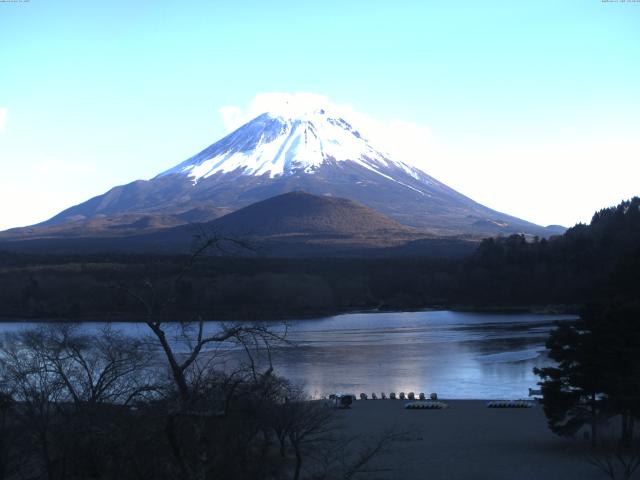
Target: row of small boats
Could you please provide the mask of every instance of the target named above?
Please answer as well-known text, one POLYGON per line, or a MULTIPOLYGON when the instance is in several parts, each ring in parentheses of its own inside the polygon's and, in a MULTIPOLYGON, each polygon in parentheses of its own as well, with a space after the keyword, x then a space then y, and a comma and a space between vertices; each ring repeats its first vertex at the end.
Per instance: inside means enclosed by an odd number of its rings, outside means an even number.
POLYGON ((409 402, 405 404, 405 409, 445 409, 449 407, 446 403, 439 401, 432 401, 419 401, 409 402))
MULTIPOLYGON (((530 408, 534 407, 534 402, 529 400, 499 400, 487 402, 487 408, 530 408)), ((446 403, 439 401, 415 401, 411 402, 407 402, 405 406, 406 409, 444 409, 449 407, 446 403)))
POLYGON ((534 402, 530 400, 498 400, 494 401, 487 402, 487 408, 530 408, 534 407, 534 402))
MULTIPOLYGON (((429 398, 423 393, 419 393, 417 397, 414 392, 405 393, 401 392, 396 396, 395 392, 391 392, 388 396, 383 392, 379 398, 376 393, 372 393, 371 400, 383 399, 398 400, 406 400, 405 409, 443 409, 448 408, 447 404, 441 401, 438 401, 438 397, 436 393, 429 394, 429 398)), ((494 400, 486 403, 487 408, 531 408, 535 406, 535 401, 529 400, 494 400)), ((348 408, 356 400, 356 396, 351 394, 334 394, 329 396, 329 399, 334 402, 334 406, 338 408, 348 408)), ((368 400, 369 396, 364 393, 360 393, 360 400, 368 400)))
MULTIPOLYGON (((388 398, 392 400, 398 399, 401 400, 416 400, 416 396, 414 392, 410 392, 406 395, 405 392, 399 392, 397 397, 395 392, 390 392, 388 398)), ((381 392, 381 396, 378 397, 376 393, 371 393, 371 400, 382 399, 387 399, 387 396, 385 392, 381 392)), ((418 393, 417 399, 422 400, 427 400, 425 393, 418 393)), ((366 393, 360 393, 360 400, 365 400, 370 399, 366 393)), ((432 393, 429 395, 429 399, 434 401, 438 398, 436 393, 432 393)))

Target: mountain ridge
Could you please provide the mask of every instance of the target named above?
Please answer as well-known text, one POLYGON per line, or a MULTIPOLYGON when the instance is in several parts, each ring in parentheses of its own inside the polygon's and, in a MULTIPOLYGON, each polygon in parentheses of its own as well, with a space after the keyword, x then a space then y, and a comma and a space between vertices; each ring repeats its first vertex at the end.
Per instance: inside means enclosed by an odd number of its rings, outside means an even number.
MULTIPOLYGON (((294 112, 290 115, 263 113, 190 158, 148 180, 139 180, 113 188, 78 205, 68 208, 46 221, 25 230, 10 232, 9 236, 38 235, 38 230, 47 227, 52 236, 73 230, 82 236, 82 222, 87 222, 87 235, 91 234, 91 219, 132 215, 157 217, 147 223, 159 228, 188 223, 189 212, 200 211, 197 221, 209 221, 228 213, 274 196, 298 190, 321 196, 342 197, 357 201, 406 226, 419 229, 429 235, 442 236, 470 235, 480 237, 521 233, 544 237, 563 232, 562 228, 546 228, 486 207, 456 191, 409 163, 390 159, 388 155, 378 150, 348 121, 321 108, 294 112)), ((145 231, 144 222, 140 222, 140 232, 145 231)))
POLYGON ((314 195, 299 191, 295 191, 276 196, 248 206, 212 221, 175 226, 146 233, 123 236, 96 235, 89 237, 46 237, 8 241, 0 239, 0 250, 34 253, 85 254, 114 252, 137 253, 185 254, 203 238, 218 238, 224 250, 230 249, 239 255, 260 255, 279 257, 356 257, 360 256, 399 257, 414 255, 439 256, 457 256, 470 253, 478 243, 472 239, 431 237, 420 231, 404 226, 364 205, 349 199, 314 195), (247 250, 241 247, 245 244, 251 245, 247 250))

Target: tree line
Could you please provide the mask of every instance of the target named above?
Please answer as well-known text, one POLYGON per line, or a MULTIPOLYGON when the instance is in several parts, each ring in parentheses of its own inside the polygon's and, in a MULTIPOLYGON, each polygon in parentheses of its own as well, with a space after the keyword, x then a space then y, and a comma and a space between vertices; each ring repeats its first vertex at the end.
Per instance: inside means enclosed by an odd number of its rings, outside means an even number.
MULTIPOLYGON (((555 247, 569 252, 561 259, 553 256, 553 251, 548 253, 550 260, 572 265, 574 270, 591 279, 588 285, 589 300, 583 304, 578 322, 559 323, 546 342, 549 356, 555 363, 551 366, 534 370, 540 377, 543 397, 542 402, 550 429, 559 435, 573 437, 582 432, 589 436, 594 449, 589 461, 610 478, 631 479, 640 466, 640 436, 636 424, 640 418, 640 296, 637 289, 640 284, 640 202, 635 198, 616 207, 597 212, 589 227, 579 226, 569 231, 555 247)), ((540 255, 543 250, 539 245, 528 255, 540 255)))
MULTIPOLYGON (((410 258, 268 258, 256 256, 211 256, 204 258, 182 279, 172 305, 163 312, 169 318, 197 312, 209 319, 266 319, 328 315, 342 312, 371 309, 402 310, 426 308, 543 308, 551 306, 573 310, 596 297, 627 295, 640 278, 640 199, 634 198, 617 206, 597 212, 589 225, 578 224, 563 235, 546 239, 531 238, 521 235, 483 240, 472 256, 460 259, 420 257, 410 258)), ((147 277, 169 285, 175 272, 186 261, 184 256, 123 255, 63 256, 35 256, 0 252, 0 317, 46 319, 134 319, 144 317, 144 309, 117 286, 122 283, 141 282, 147 277)))

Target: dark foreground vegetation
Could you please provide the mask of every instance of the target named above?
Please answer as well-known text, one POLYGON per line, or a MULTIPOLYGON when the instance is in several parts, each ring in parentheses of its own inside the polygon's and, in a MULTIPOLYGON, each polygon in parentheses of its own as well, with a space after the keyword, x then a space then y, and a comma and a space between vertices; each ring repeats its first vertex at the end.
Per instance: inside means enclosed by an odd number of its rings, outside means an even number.
MULTIPOLYGON (((162 314, 175 319, 198 314, 211 319, 263 319, 314 316, 366 309, 479 308, 511 308, 530 309, 552 307, 571 309, 594 299, 626 295, 640 283, 640 198, 634 199, 596 213, 590 225, 579 224, 560 236, 541 240, 517 236, 484 240, 474 254, 464 259, 427 258, 265 258, 254 255, 236 256, 212 256, 201 258, 181 280, 173 302, 162 314)), ((144 311, 122 286, 142 285, 151 278, 159 290, 166 289, 187 259, 183 256, 100 255, 84 256, 39 256, 0 252, 0 318, 76 320, 81 319, 132 319, 144 317, 144 311)))
POLYGON ((589 439, 593 448, 589 461, 610 479, 631 479, 640 467, 640 433, 636 425, 640 418, 640 306, 637 295, 628 297, 617 295, 614 299, 589 303, 584 309, 578 321, 561 323, 551 333, 546 343, 549 357, 554 361, 554 365, 534 370, 541 378, 542 404, 551 430, 560 436, 589 439))
MULTIPOLYGON (((590 440, 593 448, 589 461, 607 477, 613 479, 632 479, 640 467, 640 434, 636 425, 640 418, 640 270, 639 258, 640 236, 640 217, 638 198, 614 208, 601 211, 595 215, 590 227, 577 227, 568 233, 555 248, 567 248, 574 245, 581 246, 570 251, 577 272, 593 280, 593 290, 585 290, 591 294, 586 298, 578 321, 559 324, 551 333, 546 345, 554 365, 534 370, 541 378, 544 409, 550 429, 556 434, 569 437, 581 435, 590 440)), ((535 255, 543 254, 544 250, 539 247, 535 255)))
POLYGON ((323 402, 309 400, 301 388, 276 375, 271 362, 271 350, 288 342, 286 324, 279 327, 265 322, 221 323, 208 330, 202 318, 177 317, 178 322, 164 323, 163 317, 181 295, 187 277, 205 252, 220 247, 219 239, 206 239, 167 282, 144 281, 118 284, 117 289, 139 307, 148 336, 134 339, 123 336, 107 322, 99 334, 87 335, 74 323, 54 324, 5 336, 0 345, 0 479, 120 479, 198 480, 219 479, 356 479, 376 456, 380 456, 399 434, 391 432, 363 440, 342 436, 333 418, 335 410, 323 402))
POLYGON ((275 375, 267 362, 259 363, 257 358, 284 339, 261 326, 230 325, 206 337, 199 329, 200 324, 184 325, 181 348, 167 342, 168 332, 162 323, 153 320, 148 323, 152 337, 148 342, 126 338, 107 328, 98 335, 86 335, 70 324, 49 326, 5 338, 0 351, 0 479, 103 479, 179 479, 183 480, 230 479, 340 479, 359 478, 372 459, 382 454, 398 435, 391 433, 364 440, 343 437, 333 418, 334 411, 320 402, 309 402, 300 389, 275 375), (245 362, 223 372, 219 367, 221 356, 205 349, 229 343, 246 351, 245 362))
POLYGON ((630 446, 634 438, 635 422, 640 416, 640 306, 636 299, 618 300, 605 303, 600 302, 592 303, 585 307, 578 322, 560 323, 547 340, 548 355, 557 363, 546 368, 536 369, 536 373, 540 376, 545 409, 551 430, 560 435, 573 436, 585 426, 589 426, 588 436, 595 446, 601 436, 611 432, 601 433, 599 426, 608 424, 609 419, 619 416, 619 437, 621 445, 630 446))

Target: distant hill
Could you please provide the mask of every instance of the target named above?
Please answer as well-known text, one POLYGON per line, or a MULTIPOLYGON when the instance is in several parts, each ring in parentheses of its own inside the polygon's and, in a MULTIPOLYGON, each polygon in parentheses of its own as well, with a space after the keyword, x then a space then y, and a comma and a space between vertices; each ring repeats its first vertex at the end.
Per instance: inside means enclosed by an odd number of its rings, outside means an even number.
MULTIPOLYGON (((129 223, 111 225, 107 217, 99 221, 100 228, 93 228, 94 235, 84 237, 72 234, 35 238, 14 238, 0 243, 0 249, 37 253, 88 253, 111 252, 171 254, 188 252, 197 236, 210 235, 250 241, 258 253, 270 256, 387 256, 391 257, 420 255, 449 257, 470 254, 477 245, 477 239, 434 236, 403 225, 364 205, 349 199, 315 195, 297 191, 276 196, 253 204, 209 222, 198 222, 166 228, 156 228, 149 233, 135 234, 135 225, 142 224, 147 230, 153 227, 153 222, 163 218, 158 216, 125 216, 129 223), (129 235, 113 234, 113 229, 127 230, 129 235)), ((99 222, 95 219, 79 221, 84 224, 99 222)))
POLYGON ((38 239, 100 237, 122 237, 145 234, 182 225, 207 222, 226 214, 229 210, 222 209, 209 206, 200 206, 183 212, 174 214, 152 213, 129 213, 109 215, 103 214, 87 217, 81 215, 62 223, 50 223, 12 229, 0 232, 0 240, 38 239))
POLYGON ((391 235, 416 233, 415 231, 353 200, 324 196, 319 196, 297 191, 276 196, 241 209, 208 224, 216 231, 262 237, 266 236, 299 234, 304 235, 325 234, 347 236, 361 236, 387 234, 391 235))

